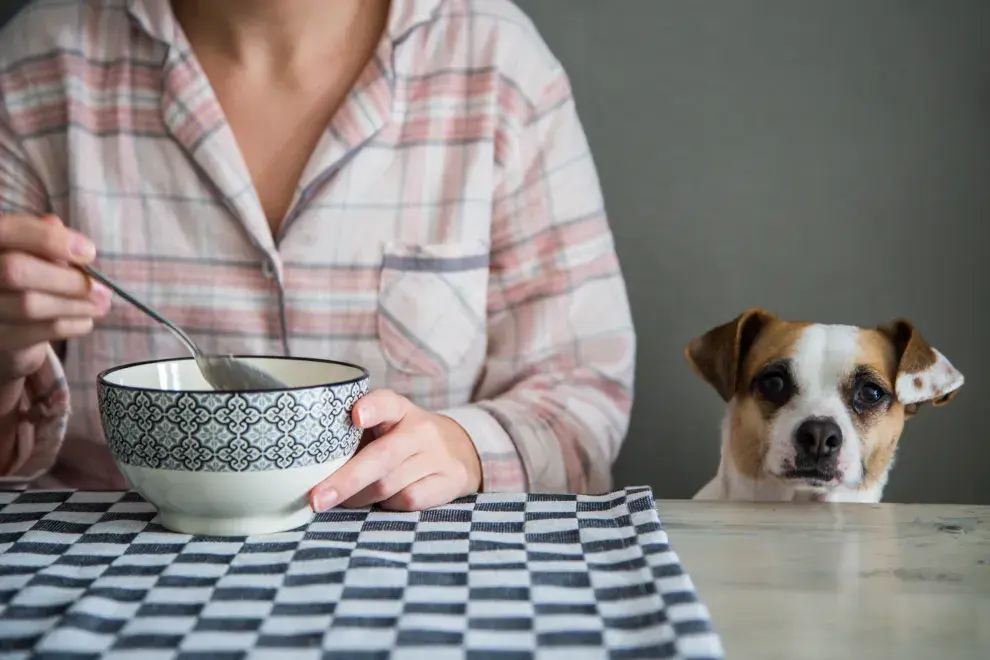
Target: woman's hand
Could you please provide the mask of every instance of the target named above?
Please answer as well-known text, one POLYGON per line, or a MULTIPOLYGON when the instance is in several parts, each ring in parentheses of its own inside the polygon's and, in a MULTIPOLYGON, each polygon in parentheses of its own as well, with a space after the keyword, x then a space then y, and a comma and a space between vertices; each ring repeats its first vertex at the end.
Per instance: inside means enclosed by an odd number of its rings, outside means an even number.
POLYGON ((86 237, 68 229, 56 217, 41 218, 15 214, 0 216, 0 385, 22 378, 36 371, 43 362, 47 343, 84 335, 92 330, 95 318, 103 316, 110 309, 110 291, 67 264, 86 264, 95 258, 95 247, 86 237))
POLYGON ((458 424, 449 418, 428 412, 416 406, 404 397, 387 390, 376 390, 359 400, 352 414, 355 424, 373 436, 347 463, 313 490, 311 494, 313 509, 323 511, 338 505, 361 508, 378 502, 385 509, 413 511, 446 504, 459 497, 477 492, 481 485, 481 463, 471 438, 458 424))

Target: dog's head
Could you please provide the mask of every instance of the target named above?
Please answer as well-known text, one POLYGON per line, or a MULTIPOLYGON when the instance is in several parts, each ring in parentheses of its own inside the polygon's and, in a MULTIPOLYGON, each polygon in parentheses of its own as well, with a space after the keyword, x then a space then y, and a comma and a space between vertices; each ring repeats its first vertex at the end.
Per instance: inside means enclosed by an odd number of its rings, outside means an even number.
POLYGON ((965 379, 938 350, 930 347, 908 320, 898 320, 874 329, 784 321, 761 309, 750 309, 731 322, 716 327, 689 343, 684 353, 695 371, 730 404, 728 449, 740 475, 753 479, 772 477, 801 490, 825 491, 833 488, 868 489, 882 482, 891 464, 905 421, 923 404, 943 405, 955 396, 965 379))

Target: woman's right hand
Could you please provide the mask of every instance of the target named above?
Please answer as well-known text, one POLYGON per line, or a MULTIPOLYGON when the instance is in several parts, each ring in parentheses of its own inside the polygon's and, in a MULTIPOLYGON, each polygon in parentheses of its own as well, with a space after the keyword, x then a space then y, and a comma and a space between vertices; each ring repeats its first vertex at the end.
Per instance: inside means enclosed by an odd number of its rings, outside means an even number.
POLYGON ((87 264, 95 258, 95 248, 87 237, 66 228, 58 218, 14 214, 0 216, 0 385, 22 378, 34 372, 43 364, 47 344, 87 334, 92 330, 94 320, 106 314, 110 306, 111 295, 108 289, 68 264, 87 264))

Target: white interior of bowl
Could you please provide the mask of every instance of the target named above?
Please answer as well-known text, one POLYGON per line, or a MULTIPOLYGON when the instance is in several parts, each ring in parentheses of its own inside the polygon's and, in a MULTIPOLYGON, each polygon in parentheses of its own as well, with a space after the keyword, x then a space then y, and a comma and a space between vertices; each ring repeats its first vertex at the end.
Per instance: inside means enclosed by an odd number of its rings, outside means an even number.
MULTIPOLYGON (((208 391, 213 389, 203 377, 193 359, 182 359, 127 366, 115 370, 107 374, 104 379, 108 383, 120 386, 169 391, 208 391)), ((312 360, 254 357, 241 359, 268 372, 292 388, 331 385, 358 379, 366 375, 360 368, 344 364, 312 360)))

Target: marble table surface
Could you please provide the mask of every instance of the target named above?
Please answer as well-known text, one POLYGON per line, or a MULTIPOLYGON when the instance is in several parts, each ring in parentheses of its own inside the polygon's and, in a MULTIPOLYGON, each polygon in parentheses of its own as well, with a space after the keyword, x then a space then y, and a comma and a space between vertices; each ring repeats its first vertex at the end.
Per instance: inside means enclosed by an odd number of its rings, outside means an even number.
POLYGON ((711 613, 728 659, 790 660, 847 658, 943 660, 990 658, 990 507, 949 505, 724 503, 659 500, 656 505, 666 531, 711 613))

